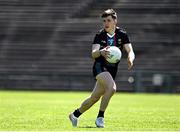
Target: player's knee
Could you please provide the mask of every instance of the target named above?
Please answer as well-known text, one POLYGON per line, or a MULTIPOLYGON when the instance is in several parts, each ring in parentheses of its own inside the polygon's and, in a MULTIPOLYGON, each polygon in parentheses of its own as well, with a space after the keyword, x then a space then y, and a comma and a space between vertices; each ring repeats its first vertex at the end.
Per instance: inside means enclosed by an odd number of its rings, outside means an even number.
POLYGON ((112 83, 109 85, 108 86, 107 91, 112 94, 114 94, 116 91, 116 85, 114 81, 113 83, 112 83))
POLYGON ((112 92, 115 93, 116 91, 116 86, 115 81, 112 88, 112 92))
POLYGON ((114 93, 115 91, 116 93, 116 85, 111 75, 109 74, 107 74, 107 76, 104 80, 104 85, 108 88, 106 89, 114 93))
POLYGON ((108 72, 104 72, 102 73, 97 76, 97 80, 103 85, 101 86, 104 86, 106 92, 113 94, 116 92, 116 85, 110 73, 108 72))
POLYGON ((104 87, 105 85, 105 91, 111 94, 112 96, 116 91, 116 85, 114 81, 115 80, 112 80, 107 83, 105 83, 104 87))

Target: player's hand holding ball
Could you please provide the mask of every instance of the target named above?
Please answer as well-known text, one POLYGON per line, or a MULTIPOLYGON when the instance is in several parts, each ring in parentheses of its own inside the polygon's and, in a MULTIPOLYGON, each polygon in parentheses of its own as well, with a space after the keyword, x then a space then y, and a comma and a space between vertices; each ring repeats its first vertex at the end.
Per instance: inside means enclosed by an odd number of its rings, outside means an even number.
POLYGON ((120 61, 122 53, 121 52, 119 48, 115 46, 109 46, 103 49, 102 50, 102 56, 104 56, 107 62, 111 63, 115 64, 113 63, 118 63, 120 61))
POLYGON ((106 59, 110 56, 110 52, 108 50, 109 46, 106 47, 100 50, 100 54, 106 59))

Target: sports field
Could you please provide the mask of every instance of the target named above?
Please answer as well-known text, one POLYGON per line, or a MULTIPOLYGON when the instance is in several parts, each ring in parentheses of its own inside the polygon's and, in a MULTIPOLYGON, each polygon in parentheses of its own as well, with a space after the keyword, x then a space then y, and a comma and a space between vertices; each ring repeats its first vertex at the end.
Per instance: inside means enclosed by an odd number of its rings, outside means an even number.
POLYGON ((75 108, 77 108, 84 98, 88 97, 90 93, 86 92, 39 92, 5 91, 0 91, 0 130, 23 130, 27 131, 31 130, 36 131, 77 131, 101 131, 134 130, 180 130, 180 95, 171 94, 138 94, 116 93, 113 97, 107 110, 105 116, 105 128, 96 128, 94 123, 97 115, 99 103, 95 104, 90 110, 83 114, 80 118, 80 123, 78 128, 73 128, 70 123, 68 118, 68 114, 75 108))

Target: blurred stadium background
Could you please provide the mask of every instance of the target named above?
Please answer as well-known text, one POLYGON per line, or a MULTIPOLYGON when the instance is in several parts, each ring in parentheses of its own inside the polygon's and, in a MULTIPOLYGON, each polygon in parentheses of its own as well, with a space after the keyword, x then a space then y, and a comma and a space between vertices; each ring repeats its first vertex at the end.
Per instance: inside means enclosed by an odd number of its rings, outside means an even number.
POLYGON ((11 89, 32 90, 79 90, 88 91, 92 89, 94 84, 94 80, 92 74, 92 69, 93 61, 91 58, 91 44, 95 34, 101 27, 101 21, 98 16, 104 9, 111 8, 115 9, 118 14, 119 26, 125 29, 129 35, 136 54, 136 58, 134 67, 132 71, 127 70, 126 54, 123 57, 119 66, 119 72, 116 80, 118 87, 118 91, 135 92, 152 92, 175 93, 180 92, 180 4, 180 0, 92 0, 7 0, 0 0, 0 89, 7 90, 11 89))

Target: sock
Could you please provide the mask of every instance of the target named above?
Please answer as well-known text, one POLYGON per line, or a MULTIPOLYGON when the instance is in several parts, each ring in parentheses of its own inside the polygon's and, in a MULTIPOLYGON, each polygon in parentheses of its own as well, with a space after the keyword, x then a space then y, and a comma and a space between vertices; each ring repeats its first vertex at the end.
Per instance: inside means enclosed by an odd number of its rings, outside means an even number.
POLYGON ((97 118, 98 117, 104 117, 104 111, 99 111, 97 118))
POLYGON ((79 118, 78 117, 83 113, 80 113, 79 109, 76 109, 73 113, 75 117, 79 118))

